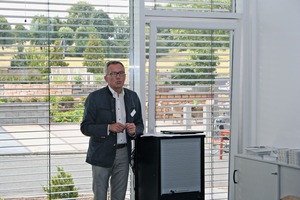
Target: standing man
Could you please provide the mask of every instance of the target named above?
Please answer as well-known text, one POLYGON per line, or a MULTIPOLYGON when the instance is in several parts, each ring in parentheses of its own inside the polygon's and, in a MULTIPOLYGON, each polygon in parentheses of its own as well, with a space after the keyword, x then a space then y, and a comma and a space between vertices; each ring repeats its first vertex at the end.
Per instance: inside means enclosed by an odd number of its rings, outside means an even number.
POLYGON ((144 126, 142 117, 141 104, 138 95, 133 91, 123 87, 126 77, 124 65, 118 61, 109 61, 106 65, 106 74, 104 78, 108 85, 89 94, 85 102, 85 107, 83 119, 81 123, 81 132, 85 135, 90 137, 87 155, 86 162, 92 165, 93 188, 94 196, 94 200, 107 200, 107 192, 110 178, 111 192, 111 200, 124 200, 126 194, 128 179, 131 150, 131 141, 144 132, 144 126))

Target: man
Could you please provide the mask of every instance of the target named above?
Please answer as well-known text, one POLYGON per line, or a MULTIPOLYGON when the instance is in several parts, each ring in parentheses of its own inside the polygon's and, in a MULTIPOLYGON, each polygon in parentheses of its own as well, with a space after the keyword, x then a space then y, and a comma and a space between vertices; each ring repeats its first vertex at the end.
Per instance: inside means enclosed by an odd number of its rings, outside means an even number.
POLYGON ((141 104, 138 95, 133 91, 123 87, 126 77, 124 65, 118 61, 109 61, 106 65, 106 74, 104 78, 108 85, 89 94, 85 102, 85 109, 83 119, 81 123, 81 132, 85 135, 90 137, 87 155, 86 162, 92 165, 93 188, 94 196, 94 200, 107 200, 107 192, 110 178, 111 192, 111 200, 124 200, 126 194, 129 169, 129 164, 131 152, 131 141, 144 132, 144 126, 142 117, 141 104))

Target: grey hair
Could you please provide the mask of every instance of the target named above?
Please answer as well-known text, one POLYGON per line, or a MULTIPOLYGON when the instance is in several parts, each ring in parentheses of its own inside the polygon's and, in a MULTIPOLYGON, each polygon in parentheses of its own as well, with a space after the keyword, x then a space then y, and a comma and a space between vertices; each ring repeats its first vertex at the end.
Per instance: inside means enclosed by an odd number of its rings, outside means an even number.
POLYGON ((105 66, 105 73, 106 75, 108 71, 108 67, 113 64, 120 64, 124 69, 125 67, 122 62, 113 60, 114 61, 108 61, 105 66))

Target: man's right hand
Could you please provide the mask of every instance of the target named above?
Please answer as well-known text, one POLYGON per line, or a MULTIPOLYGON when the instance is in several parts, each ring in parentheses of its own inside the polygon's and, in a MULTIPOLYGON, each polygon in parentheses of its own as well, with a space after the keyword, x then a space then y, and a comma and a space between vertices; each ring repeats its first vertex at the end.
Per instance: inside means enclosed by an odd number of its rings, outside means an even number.
POLYGON ((109 127, 109 131, 116 133, 123 132, 126 127, 124 124, 117 122, 118 123, 110 124, 109 127))

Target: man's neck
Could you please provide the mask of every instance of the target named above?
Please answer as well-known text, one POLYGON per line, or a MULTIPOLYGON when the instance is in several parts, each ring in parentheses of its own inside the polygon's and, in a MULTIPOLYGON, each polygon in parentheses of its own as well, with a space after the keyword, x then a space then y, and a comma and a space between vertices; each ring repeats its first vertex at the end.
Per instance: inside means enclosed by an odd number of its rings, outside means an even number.
POLYGON ((120 94, 122 94, 123 90, 123 88, 114 89, 109 86, 108 86, 112 93, 112 91, 113 91, 117 93, 119 97, 120 94))

